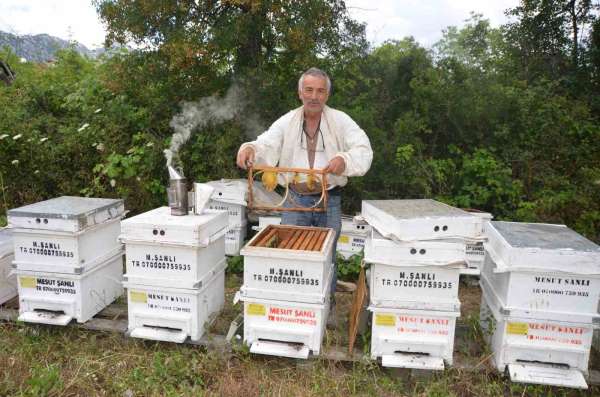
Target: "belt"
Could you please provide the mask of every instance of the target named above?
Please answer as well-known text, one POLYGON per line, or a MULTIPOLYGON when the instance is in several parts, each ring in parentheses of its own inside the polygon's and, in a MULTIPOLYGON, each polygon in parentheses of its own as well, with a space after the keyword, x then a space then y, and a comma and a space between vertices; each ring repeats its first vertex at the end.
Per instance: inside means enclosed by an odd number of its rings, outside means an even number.
MULTIPOLYGON (((330 196, 340 196, 341 194, 341 187, 339 186, 335 186, 334 188, 327 190, 327 194, 330 196)), ((294 193, 301 196, 319 196, 323 193, 322 192, 310 193, 300 193, 295 190, 290 186, 290 190, 294 193)))

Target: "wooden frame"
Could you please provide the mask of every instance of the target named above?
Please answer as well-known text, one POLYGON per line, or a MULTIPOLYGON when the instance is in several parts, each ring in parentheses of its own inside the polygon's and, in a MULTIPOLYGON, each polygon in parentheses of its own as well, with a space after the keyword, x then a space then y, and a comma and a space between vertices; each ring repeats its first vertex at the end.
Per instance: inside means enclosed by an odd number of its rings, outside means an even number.
MULTIPOLYGON (((276 211, 281 212, 285 211, 296 212, 326 212, 327 210, 328 195, 327 190, 327 173, 322 169, 310 169, 296 168, 280 167, 258 166, 248 166, 248 186, 249 192, 248 209, 253 210, 276 211), (322 175, 321 186, 321 196, 320 196, 323 206, 321 207, 289 207, 289 208, 277 206, 254 206, 253 189, 254 176, 256 171, 281 173, 290 172, 316 175, 314 174, 322 175)), ((287 188, 289 190, 289 183, 287 188)))

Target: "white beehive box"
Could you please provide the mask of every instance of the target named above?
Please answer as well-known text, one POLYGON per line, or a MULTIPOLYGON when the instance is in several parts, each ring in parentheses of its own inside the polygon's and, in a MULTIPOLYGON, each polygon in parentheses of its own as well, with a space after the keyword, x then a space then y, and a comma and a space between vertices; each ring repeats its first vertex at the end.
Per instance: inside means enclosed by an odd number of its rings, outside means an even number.
POLYGON ((243 225, 237 228, 229 228, 225 236, 225 254, 229 256, 235 256, 239 255, 241 249, 244 241, 246 237, 246 232, 247 230, 245 222, 243 225))
POLYGON ((371 264, 369 275, 370 297, 371 303, 375 306, 409 309, 458 311, 460 307, 458 296, 460 270, 465 267, 465 258, 464 243, 452 241, 442 241, 432 240, 426 241, 396 242, 381 236, 377 231, 373 230, 372 235, 365 248, 365 262, 371 264))
POLYGON ((480 321, 484 335, 493 353, 493 362, 499 371, 508 373, 512 381, 520 383, 532 383, 586 389, 587 385, 583 376, 588 372, 589 356, 594 327, 591 322, 581 323, 569 321, 568 317, 564 321, 546 320, 539 318, 522 317, 502 314, 501 304, 484 290, 480 310, 480 321))
POLYGON ((594 275, 600 275, 600 247, 564 225, 533 223, 501 222, 494 221, 486 225, 486 234, 489 239, 485 249, 492 253, 498 268, 509 271, 526 270, 550 272, 554 271, 568 273, 594 275))
MULTIPOLYGON (((483 241, 466 241, 466 257, 467 267, 461 270, 461 274, 479 275, 484 262, 485 250, 483 241)), ((472 210, 468 210, 469 213, 475 216, 482 218, 483 224, 484 238, 485 236, 486 226, 493 218, 492 214, 485 212, 472 210)))
POLYGON ((329 311, 329 294, 325 294, 324 303, 316 304, 284 301, 245 297, 241 299, 244 305, 244 342, 249 346, 252 353, 285 357, 307 359, 311 351, 315 355, 319 354, 329 311))
POLYGON ((248 184, 245 179, 222 179, 219 180, 207 182, 207 184, 213 187, 214 191, 211 197, 214 200, 225 203, 238 204, 243 206, 247 206, 248 184))
POLYGON ((200 215, 172 216, 169 207, 160 207, 122 221, 120 238, 126 242, 160 243, 181 246, 205 247, 226 233, 227 227, 227 215, 221 211, 213 211, 207 210, 200 215))
POLYGON ((369 271, 370 301, 373 306, 408 309, 454 311, 459 311, 460 303, 458 296, 460 269, 451 267, 393 266, 378 264, 372 264, 369 271))
POLYGON ((362 215, 367 222, 385 237, 404 241, 450 239, 475 240, 483 238, 483 219, 467 212, 440 202, 428 199, 418 199, 416 200, 366 200, 362 202, 362 215))
POLYGON ((80 323, 86 322, 122 294, 123 253, 119 252, 107 261, 80 275, 18 270, 14 271, 18 279, 20 321, 58 325, 66 325, 73 319, 80 323))
POLYGON ((461 270, 461 274, 474 275, 479 275, 483 266, 485 254, 485 250, 484 243, 481 241, 477 242, 472 242, 466 243, 465 248, 465 257, 467 266, 461 270))
POLYGON ((383 237, 378 231, 373 230, 372 235, 365 247, 365 262, 385 264, 393 266, 451 266, 459 268, 466 266, 465 261, 465 246, 463 242, 457 241, 438 241, 434 240, 414 241, 395 241, 391 239, 383 237))
POLYGON ((337 252, 347 259, 351 256, 359 253, 364 250, 366 241, 369 239, 371 232, 371 226, 364 221, 361 217, 342 217, 342 225, 340 234, 337 243, 337 252))
POLYGON ((120 229, 120 220, 124 213, 123 200, 76 197, 63 196, 8 211, 8 221, 13 230, 13 234, 15 253, 14 266, 20 270, 80 274, 99 265, 121 250, 121 246, 117 239, 120 229))
POLYGON ((85 197, 64 196, 9 210, 7 214, 9 225, 14 228, 71 232, 78 232, 94 225, 98 225, 114 219, 121 219, 124 214, 124 201, 119 199, 89 198, 85 197))
POLYGON ((126 280, 131 283, 178 288, 199 288, 202 279, 225 259, 225 235, 227 228, 227 215, 220 211, 206 211, 200 215, 172 216, 168 207, 161 207, 122 221, 122 232, 119 238, 125 244, 126 254, 126 280))
POLYGON ((238 228, 247 225, 246 212, 246 207, 245 205, 229 203, 222 202, 211 199, 207 207, 211 210, 225 211, 228 215, 228 224, 230 229, 238 228))
POLYGON ((453 361, 453 350, 456 318, 460 316, 460 312, 409 310, 370 306, 368 310, 373 311, 371 345, 371 355, 373 359, 381 358, 382 365, 388 367, 415 368, 433 370, 444 370, 444 363, 451 365, 453 361))
POLYGON ((600 250, 598 246, 562 225, 533 224, 524 224, 508 222, 491 222, 488 229, 489 242, 486 246, 486 255, 481 277, 483 287, 498 300, 504 309, 513 310, 543 312, 544 319, 562 318, 566 315, 572 315, 600 317, 598 305, 600 297, 600 250))
POLYGON ((198 341, 205 334, 205 326, 213 314, 219 312, 224 304, 225 262, 222 265, 212 271, 211 279, 206 282, 202 287, 193 289, 150 286, 128 283, 124 283, 128 298, 128 332, 130 336, 145 339, 182 343, 189 337, 193 341, 198 341))
POLYGON ((332 229, 283 225, 271 225, 253 237, 240 252, 244 257, 244 282, 240 292, 243 297, 267 299, 276 299, 290 301, 322 304, 329 289, 328 280, 332 271, 332 250, 334 233, 332 229), (277 240, 272 248, 266 242, 272 235, 273 241, 277 240), (289 243, 290 247, 282 248, 289 243))
POLYGON ((4 228, 0 228, 0 304, 2 304, 16 296, 17 296, 17 286, 16 277, 10 274, 12 261, 14 257, 13 252, 13 242, 10 229, 4 228))

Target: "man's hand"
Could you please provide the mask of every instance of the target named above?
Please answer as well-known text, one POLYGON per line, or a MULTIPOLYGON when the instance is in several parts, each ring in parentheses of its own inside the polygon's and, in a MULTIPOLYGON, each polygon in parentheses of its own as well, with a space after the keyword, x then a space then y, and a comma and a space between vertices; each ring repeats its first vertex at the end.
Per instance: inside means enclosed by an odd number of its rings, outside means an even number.
POLYGON ((325 172, 337 175, 341 175, 344 171, 346 167, 345 161, 342 157, 338 156, 335 156, 329 163, 327 167, 326 169, 325 167, 325 172))
POLYGON ((253 164, 255 157, 255 152, 253 148, 249 146, 238 152, 238 153, 236 162, 238 167, 245 169, 253 164))

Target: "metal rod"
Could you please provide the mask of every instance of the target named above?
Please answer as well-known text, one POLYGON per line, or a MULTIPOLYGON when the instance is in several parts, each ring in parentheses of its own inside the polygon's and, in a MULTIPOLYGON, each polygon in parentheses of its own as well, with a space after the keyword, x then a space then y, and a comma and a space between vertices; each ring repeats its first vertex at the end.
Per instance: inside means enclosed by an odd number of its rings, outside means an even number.
POLYGON ((310 174, 318 174, 325 175, 327 174, 324 169, 293 168, 287 167, 282 167, 260 166, 252 166, 248 168, 256 171, 275 172, 292 172, 310 174))
POLYGON ((277 212, 288 212, 286 211, 293 212, 325 212, 325 209, 321 208, 309 208, 295 207, 291 208, 277 207, 249 206, 250 209, 255 210, 261 210, 277 212))

